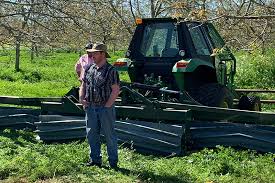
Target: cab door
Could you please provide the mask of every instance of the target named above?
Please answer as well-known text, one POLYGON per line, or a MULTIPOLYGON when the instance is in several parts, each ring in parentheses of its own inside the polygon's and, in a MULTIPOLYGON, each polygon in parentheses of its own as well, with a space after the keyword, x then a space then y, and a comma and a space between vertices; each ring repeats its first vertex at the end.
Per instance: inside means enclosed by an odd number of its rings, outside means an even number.
POLYGON ((236 73, 236 60, 234 56, 228 47, 226 46, 224 41, 215 28, 212 23, 207 23, 204 25, 204 29, 208 36, 207 36, 211 45, 212 49, 213 50, 214 50, 213 56, 215 59, 215 64, 217 75, 218 82, 224 85, 229 85, 227 86, 232 87, 235 73, 236 73))

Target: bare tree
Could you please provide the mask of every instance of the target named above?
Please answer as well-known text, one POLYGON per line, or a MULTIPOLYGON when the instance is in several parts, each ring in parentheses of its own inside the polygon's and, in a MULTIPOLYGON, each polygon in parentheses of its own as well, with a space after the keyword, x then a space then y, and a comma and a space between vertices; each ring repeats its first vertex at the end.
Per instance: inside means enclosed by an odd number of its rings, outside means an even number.
MULTIPOLYGON (((60 33, 66 34, 66 28, 73 27, 78 27, 77 31, 81 29, 81 25, 78 21, 84 17, 78 15, 77 11, 80 10, 80 6, 73 6, 76 4, 72 1, 71 2, 63 1, 56 1, 48 0, 50 1, 38 0, 14 0, 6 1, 2 0, 0 4, 1 11, 0 18, 1 22, 0 27, 10 34, 8 35, 14 39, 16 49, 16 53, 15 70, 19 72, 20 48, 23 41, 27 44, 30 43, 34 46, 38 44, 43 44, 50 45, 54 42, 60 39, 60 33)), ((81 5, 78 2, 77 5, 81 5)))
POLYGON ((261 48, 264 52, 267 47, 274 46, 275 2, 268 0, 263 0, 259 1, 253 0, 192 0, 104 0, 100 1, 96 0, 81 0, 71 1, 61 0, 57 1, 53 0, 0 0, 0 44, 13 44, 16 48, 16 70, 19 71, 20 46, 23 44, 31 49, 31 58, 37 55, 39 48, 65 48, 77 50, 78 48, 82 48, 87 41, 103 41, 112 46, 114 50, 119 47, 125 49, 133 32, 136 18, 176 17, 180 17, 189 20, 210 21, 214 23, 229 45, 237 49, 244 49, 261 48))
POLYGON ((176 17, 183 17, 188 20, 210 21, 215 23, 220 32, 226 40, 229 45, 235 48, 240 49, 246 49, 261 48, 264 53, 266 47, 272 46, 273 42, 274 35, 275 5, 273 1, 265 0, 258 1, 252 0, 242 0, 238 1, 226 0, 215 0, 183 1, 178 0, 171 3, 172 10, 172 14, 176 17))

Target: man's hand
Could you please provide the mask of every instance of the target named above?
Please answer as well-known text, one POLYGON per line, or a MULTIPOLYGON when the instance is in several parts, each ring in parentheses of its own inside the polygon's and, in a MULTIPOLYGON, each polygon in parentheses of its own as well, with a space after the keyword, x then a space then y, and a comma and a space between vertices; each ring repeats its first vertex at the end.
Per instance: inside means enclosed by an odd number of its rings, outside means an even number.
POLYGON ((89 104, 89 102, 85 100, 80 100, 80 102, 83 106, 83 109, 87 108, 89 104))
POLYGON ((108 108, 112 106, 114 103, 119 94, 120 90, 120 88, 118 84, 115 84, 111 86, 112 90, 111 94, 109 98, 104 107, 108 108))
POLYGON ((82 84, 81 85, 79 89, 79 102, 83 105, 83 109, 86 109, 84 108, 88 107, 89 103, 86 99, 85 101, 85 97, 86 85, 84 81, 80 83, 82 84))

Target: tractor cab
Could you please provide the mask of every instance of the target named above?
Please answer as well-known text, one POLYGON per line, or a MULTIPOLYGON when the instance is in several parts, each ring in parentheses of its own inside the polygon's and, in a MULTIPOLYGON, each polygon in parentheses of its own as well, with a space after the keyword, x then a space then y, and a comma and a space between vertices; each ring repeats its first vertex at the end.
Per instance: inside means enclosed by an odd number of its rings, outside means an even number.
POLYGON ((131 82, 154 85, 159 84, 167 88, 172 90, 188 92, 192 97, 200 103, 211 106, 219 106, 224 102, 224 98, 228 98, 226 106, 232 107, 233 99, 230 93, 232 89, 235 70, 236 61, 234 56, 226 46, 223 40, 211 23, 205 23, 194 21, 186 21, 170 18, 155 18, 153 19, 136 19, 137 26, 127 52, 126 57, 115 64, 118 68, 124 64, 120 64, 127 61, 123 66, 127 65, 127 69, 131 82), (216 92, 222 92, 224 96, 217 97, 220 99, 209 100, 208 98, 205 102, 205 95, 211 95, 216 96, 216 92))

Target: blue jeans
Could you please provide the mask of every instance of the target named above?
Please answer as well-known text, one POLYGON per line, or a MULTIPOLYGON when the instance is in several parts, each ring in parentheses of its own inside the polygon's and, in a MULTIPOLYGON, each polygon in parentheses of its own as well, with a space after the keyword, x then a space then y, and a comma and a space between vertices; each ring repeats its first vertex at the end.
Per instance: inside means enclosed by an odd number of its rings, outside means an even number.
POLYGON ((102 160, 101 153, 100 132, 101 128, 103 133, 106 140, 107 147, 108 159, 110 165, 116 165, 118 161, 118 157, 117 138, 114 128, 115 118, 116 120, 115 111, 115 107, 113 106, 109 108, 103 107, 98 107, 90 105, 86 110, 86 127, 87 137, 90 148, 90 158, 93 162, 101 164, 102 160))

